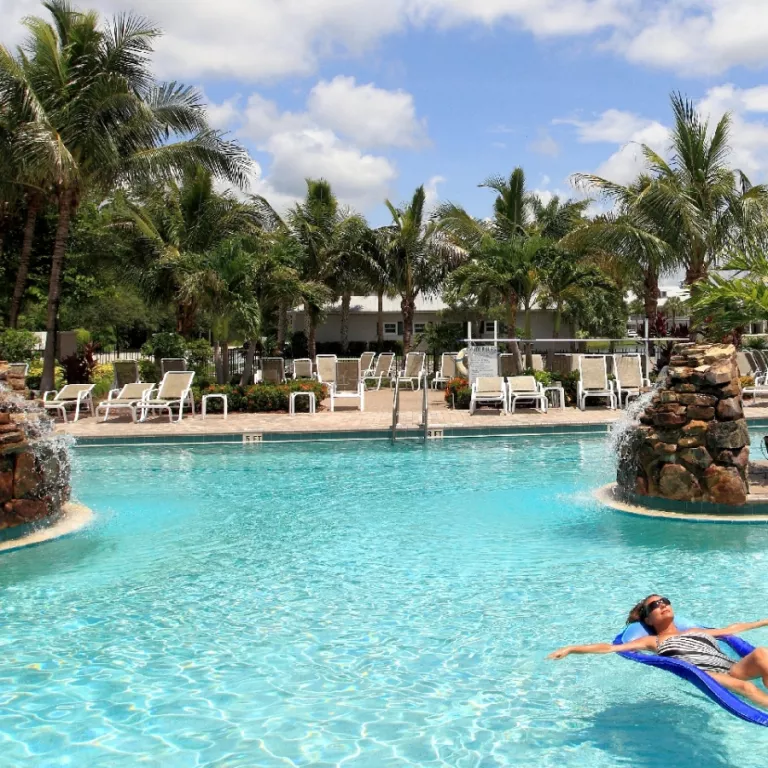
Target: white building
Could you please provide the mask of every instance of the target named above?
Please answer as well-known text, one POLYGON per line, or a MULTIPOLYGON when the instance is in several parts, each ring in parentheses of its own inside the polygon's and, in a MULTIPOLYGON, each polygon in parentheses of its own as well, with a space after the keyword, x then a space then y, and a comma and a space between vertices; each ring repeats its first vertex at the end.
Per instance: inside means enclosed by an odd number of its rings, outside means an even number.
MULTIPOLYGON (((377 336, 378 296, 353 296, 351 301, 348 338, 350 342, 376 342, 377 336)), ((427 323, 456 322, 444 316, 449 308, 440 297, 427 298, 419 295, 416 300, 413 327, 414 341, 425 330, 427 323)), ((402 341, 403 327, 400 297, 393 299, 385 297, 383 303, 384 341, 402 341)), ((326 309, 325 320, 318 326, 316 339, 318 343, 340 342, 341 328, 341 301, 326 309)), ((554 325, 554 313, 550 310, 533 309, 531 319, 531 329, 534 338, 552 338, 554 325)), ((473 337, 494 338, 493 321, 482 320, 474 324, 473 337)), ((306 330, 303 307, 299 307, 291 313, 293 333, 306 330)), ((574 330, 571 325, 562 321, 560 335, 564 338, 573 338, 574 330)), ((518 327, 523 328, 524 315, 521 309, 518 315, 518 327)))

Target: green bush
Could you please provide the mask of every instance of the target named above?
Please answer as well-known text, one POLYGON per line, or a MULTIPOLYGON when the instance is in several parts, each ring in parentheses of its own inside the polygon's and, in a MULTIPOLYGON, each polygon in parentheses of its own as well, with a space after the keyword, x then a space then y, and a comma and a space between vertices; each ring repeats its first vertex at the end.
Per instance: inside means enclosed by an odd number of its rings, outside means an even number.
MULTIPOLYGON (((203 388, 193 387, 195 399, 198 403, 205 394, 226 394, 228 401, 229 412, 246 412, 250 413, 261 412, 288 411, 290 393, 296 391, 305 391, 314 392, 317 404, 327 396, 327 387, 319 382, 299 381, 280 385, 257 384, 248 386, 232 385, 213 385, 203 388)), ((207 412, 217 413, 222 411, 222 403, 217 399, 211 399, 207 405, 207 412)), ((306 398, 299 398, 296 403, 296 411, 307 411, 308 407, 306 398)))
POLYGON ((155 357, 158 361, 163 358, 181 358, 185 357, 187 342, 182 336, 176 333, 164 332, 153 334, 150 338, 141 348, 141 353, 148 357, 155 357))
POLYGON ((38 342, 37 336, 31 331, 8 329, 0 333, 0 358, 9 362, 27 362, 33 359, 35 355, 34 352, 38 342))
POLYGON ((187 342, 184 356, 187 362, 188 369, 194 371, 198 386, 205 386, 203 379, 206 383, 210 377, 210 370, 212 365, 213 353, 211 344, 205 338, 201 338, 187 342))
POLYGON ((566 398, 566 403, 575 403, 577 398, 577 385, 580 378, 579 370, 566 373, 554 372, 550 373, 552 384, 558 384, 563 387, 566 398))
POLYGON ((458 409, 468 409, 470 404, 471 396, 471 388, 468 380, 458 376, 447 383, 445 391, 445 400, 448 405, 458 409))
POLYGON ((524 370, 524 375, 531 375, 535 377, 536 381, 546 387, 551 386, 553 380, 553 376, 550 372, 546 371, 537 370, 529 369, 524 370))
MULTIPOLYGON (((31 361, 26 381, 27 387, 33 390, 39 390, 43 367, 43 363, 41 359, 31 361)), ((55 374, 54 389, 59 391, 65 384, 65 374, 63 366, 57 365, 55 369, 55 374)))
POLYGON ((143 358, 139 360, 139 372, 140 380, 144 382, 158 383, 159 379, 159 368, 152 358, 143 358))

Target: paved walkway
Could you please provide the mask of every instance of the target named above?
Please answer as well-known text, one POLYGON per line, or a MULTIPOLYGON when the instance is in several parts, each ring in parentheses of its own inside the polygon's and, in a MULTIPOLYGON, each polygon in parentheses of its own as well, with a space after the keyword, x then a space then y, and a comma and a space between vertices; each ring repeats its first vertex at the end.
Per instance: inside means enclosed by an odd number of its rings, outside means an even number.
MULTIPOLYGON (((219 414, 211 414, 204 421, 198 412, 194 417, 185 415, 181 423, 169 423, 166 416, 154 416, 144 423, 133 424, 126 413, 113 417, 106 423, 91 417, 83 417, 78 422, 58 423, 57 430, 78 437, 113 437, 128 436, 241 433, 246 432, 296 432, 380 430, 390 429, 392 420, 392 393, 388 390, 366 392, 365 413, 359 413, 356 399, 337 406, 336 412, 330 413, 330 400, 324 400, 316 414, 299 413, 294 416, 283 413, 230 414, 226 420, 219 414)), ((486 428, 504 426, 537 426, 609 424, 622 417, 623 411, 612 411, 603 407, 591 407, 583 412, 574 407, 551 409, 545 415, 526 407, 513 414, 503 414, 494 409, 482 408, 471 417, 467 410, 452 410, 445 405, 444 392, 429 390, 429 426, 486 428)), ((422 392, 401 392, 399 426, 405 428, 417 428, 421 422, 422 392)), ((747 407, 747 417, 768 419, 768 407, 747 407)))

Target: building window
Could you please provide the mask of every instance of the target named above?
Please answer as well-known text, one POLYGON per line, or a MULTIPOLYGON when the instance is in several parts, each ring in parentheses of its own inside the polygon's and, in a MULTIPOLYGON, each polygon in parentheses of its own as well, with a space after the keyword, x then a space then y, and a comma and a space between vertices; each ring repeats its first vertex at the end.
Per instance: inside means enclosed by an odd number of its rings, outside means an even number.
POLYGON ((422 334, 424 333, 426 328, 426 324, 424 323, 414 323, 413 329, 415 334, 422 334))
POLYGON ((384 323, 384 335, 397 335, 397 323, 384 323))
POLYGON ((494 331, 494 322, 490 321, 481 321, 480 326, 480 331, 481 335, 493 335, 494 331))

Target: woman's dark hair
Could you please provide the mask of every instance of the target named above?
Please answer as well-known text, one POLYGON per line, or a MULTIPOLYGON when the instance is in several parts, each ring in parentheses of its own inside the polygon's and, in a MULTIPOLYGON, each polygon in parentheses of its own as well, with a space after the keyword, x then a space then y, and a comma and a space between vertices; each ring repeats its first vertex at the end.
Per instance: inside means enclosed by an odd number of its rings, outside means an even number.
POLYGON ((658 594, 654 592, 650 594, 636 604, 630 612, 627 618, 627 624, 638 622, 644 622, 646 615, 646 602, 652 597, 658 594))

